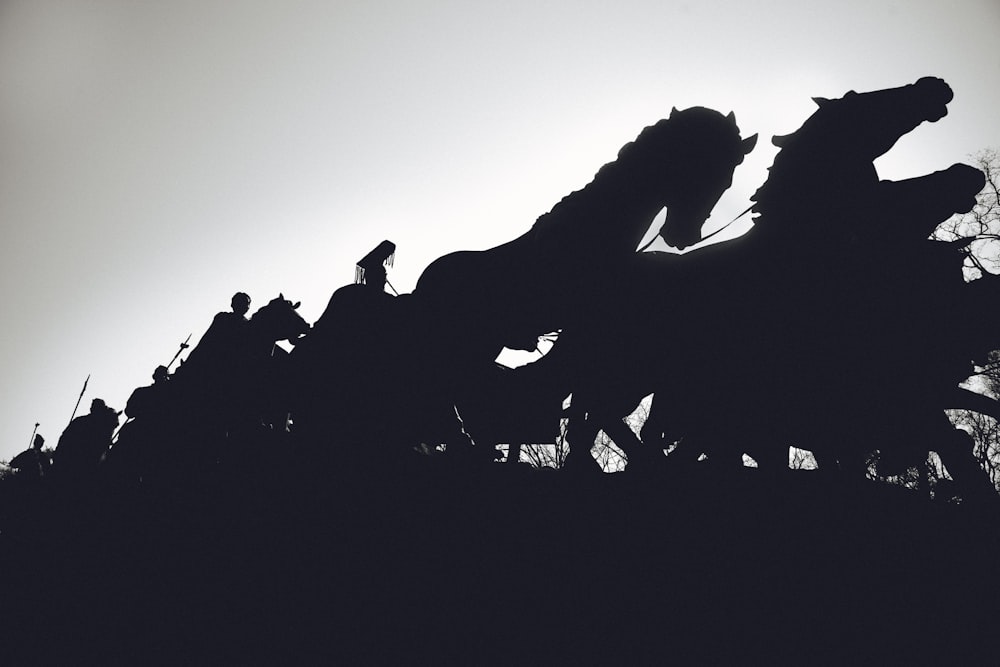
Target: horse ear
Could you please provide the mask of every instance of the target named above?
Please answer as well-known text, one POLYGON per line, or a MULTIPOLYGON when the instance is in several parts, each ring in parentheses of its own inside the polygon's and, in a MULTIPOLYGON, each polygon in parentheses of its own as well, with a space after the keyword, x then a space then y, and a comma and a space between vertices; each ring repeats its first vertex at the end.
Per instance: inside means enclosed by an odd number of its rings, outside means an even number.
POLYGON ((292 309, 298 309, 301 304, 301 302, 296 302, 293 306, 292 304, 292 309))
POLYGON ((827 104, 830 100, 828 98, 820 97, 812 97, 812 99, 817 106, 821 108, 827 104))
POLYGON ((759 134, 755 134, 743 140, 742 144, 744 155, 749 154, 755 148, 759 134))
POLYGON ((283 300, 285 300, 283 293, 279 293, 278 298, 278 299, 283 300))
POLYGON ((781 136, 777 135, 772 138, 772 144, 777 147, 782 148, 786 144, 787 140, 790 135, 785 135, 781 136))
POLYGON ((676 106, 673 106, 669 117, 672 118, 678 113, 678 110, 676 106))
POLYGON ((736 123, 736 119, 734 111, 730 111, 726 116, 727 120, 734 124, 736 123))

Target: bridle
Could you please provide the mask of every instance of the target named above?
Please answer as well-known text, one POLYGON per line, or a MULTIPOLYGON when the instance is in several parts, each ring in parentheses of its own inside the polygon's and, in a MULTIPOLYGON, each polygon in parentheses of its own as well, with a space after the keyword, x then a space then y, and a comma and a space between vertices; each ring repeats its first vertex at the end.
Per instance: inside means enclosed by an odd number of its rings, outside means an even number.
MULTIPOLYGON (((756 204, 751 204, 751 205, 723 226, 715 231, 707 235, 702 237, 699 243, 703 242, 722 232, 752 210, 756 204)), ((636 250, 637 254, 643 252, 649 248, 659 235, 660 234, 655 234, 651 240, 640 248, 636 250)))

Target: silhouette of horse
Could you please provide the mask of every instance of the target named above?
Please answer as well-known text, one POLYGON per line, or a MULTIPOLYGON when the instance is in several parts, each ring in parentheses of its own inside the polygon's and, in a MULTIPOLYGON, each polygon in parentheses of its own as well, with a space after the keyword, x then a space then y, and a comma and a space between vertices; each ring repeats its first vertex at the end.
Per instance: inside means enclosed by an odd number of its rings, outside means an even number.
POLYGON ((296 310, 300 306, 280 294, 253 314, 238 340, 232 340, 224 355, 198 357, 198 363, 184 363, 176 372, 172 383, 178 406, 176 415, 177 439, 197 447, 206 447, 217 454, 226 441, 246 442, 255 439, 263 429, 284 429, 288 410, 286 393, 288 365, 287 354, 277 343, 283 340, 293 344, 311 328, 296 310))
POLYGON ((700 238, 700 228, 723 192, 730 186, 733 172, 753 146, 757 136, 742 140, 734 117, 701 107, 679 111, 643 130, 637 138, 622 148, 617 160, 604 166, 588 186, 566 197, 521 237, 490 250, 453 252, 434 261, 424 270, 413 293, 395 299, 354 284, 337 290, 307 341, 295 351, 298 382, 296 426, 316 434, 320 440, 336 439, 358 443, 370 440, 468 442, 454 416, 455 405, 489 384, 495 358, 503 348, 534 350, 539 336, 575 320, 586 321, 591 293, 616 281, 618 267, 632 255, 657 213, 667 206, 667 219, 660 232, 668 241, 684 247, 700 238))
POLYGON ((432 262, 420 277, 413 294, 437 321, 444 358, 491 363, 502 348, 534 350, 538 336, 561 328, 567 320, 585 318, 591 295, 614 282, 622 263, 629 260, 656 215, 666 206, 667 217, 660 233, 667 242, 682 248, 700 239, 700 229, 723 192, 730 186, 733 172, 756 143, 756 135, 742 140, 733 113, 726 116, 712 110, 698 107, 670 113, 670 117, 644 129, 635 140, 622 147, 615 161, 605 165, 588 185, 564 198, 520 237, 490 250, 453 252, 432 262))
POLYGON ((394 403, 387 395, 399 385, 391 375, 403 359, 397 358, 400 346, 395 343, 409 340, 394 298, 378 287, 364 284, 352 284, 336 289, 313 329, 290 355, 293 366, 292 408, 296 431, 307 444, 324 446, 334 439, 355 448, 381 435, 380 427, 396 422, 401 416, 391 414, 394 403))
POLYGON ((247 352, 248 365, 243 376, 245 394, 248 398, 247 405, 260 424, 274 429, 285 430, 289 409, 285 394, 290 368, 289 353, 276 343, 284 341, 294 346, 311 330, 310 325, 297 311, 302 302, 292 302, 280 294, 251 316, 247 352))
POLYGON ((820 108, 793 134, 775 141, 781 148, 766 182, 754 196, 757 218, 739 257, 724 247, 684 258, 698 275, 697 286, 706 302, 720 305, 698 330, 716 332, 716 339, 699 340, 712 355, 727 345, 726 325, 740 333, 744 355, 725 354, 725 368, 706 357, 703 369, 724 378, 721 391, 702 380, 703 406, 725 405, 706 426, 697 426, 707 439, 730 443, 780 441, 757 450, 757 455, 785 465, 788 444, 808 444, 819 457, 862 469, 868 452, 902 442, 931 444, 945 441, 951 428, 943 414, 943 389, 954 387, 972 371, 969 362, 974 353, 951 328, 962 304, 970 305, 960 269, 962 255, 951 246, 926 241, 934 227, 955 212, 970 211, 985 180, 979 170, 963 165, 901 182, 879 181, 871 163, 921 122, 942 119, 953 92, 941 79, 925 78, 909 86, 861 94, 850 92, 839 100, 816 100, 820 108), (717 278, 723 262, 742 285, 717 278))
POLYGON ((684 248, 700 239, 700 229, 724 191, 731 185, 733 172, 756 143, 756 135, 741 139, 734 116, 699 107, 681 111, 673 110, 670 117, 644 129, 636 139, 623 147, 614 162, 604 165, 588 185, 564 198, 520 237, 490 250, 453 252, 432 262, 422 274, 413 293, 422 318, 423 343, 421 353, 439 376, 435 379, 452 404, 476 389, 477 384, 492 372, 492 362, 503 348, 534 350, 539 336, 589 320, 595 300, 613 289, 656 215, 666 206, 666 220, 659 233, 668 243, 684 248))
POLYGON ((591 429, 582 428, 580 414, 619 418, 648 393, 655 392, 653 413, 641 435, 654 454, 669 440, 685 437, 679 452, 738 462, 745 451, 766 464, 786 466, 789 444, 812 449, 821 460, 864 469, 865 453, 904 441, 917 452, 954 439, 942 411, 953 400, 955 385, 970 373, 969 360, 989 347, 971 315, 983 294, 962 282, 960 252, 952 245, 925 241, 932 228, 952 213, 968 211, 984 181, 981 172, 964 165, 900 183, 879 181, 871 162, 922 121, 943 118, 952 92, 942 80, 924 78, 911 86, 818 101, 820 107, 796 133, 776 140, 782 146, 767 181, 755 194, 756 226, 743 237, 674 258, 646 252, 631 261, 616 293, 607 296, 587 326, 566 330, 544 362, 557 369, 572 368, 576 443, 589 447, 591 429))

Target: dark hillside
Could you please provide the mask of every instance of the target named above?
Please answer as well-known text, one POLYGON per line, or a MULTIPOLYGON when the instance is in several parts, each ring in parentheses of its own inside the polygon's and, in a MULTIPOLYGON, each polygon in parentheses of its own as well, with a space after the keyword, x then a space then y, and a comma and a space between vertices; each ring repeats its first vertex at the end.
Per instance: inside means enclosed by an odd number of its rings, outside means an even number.
POLYGON ((456 471, 428 458, 399 474, 313 471, 312 480, 245 477, 179 492, 101 488, 76 496, 55 488, 2 485, 3 628, 8 664, 663 664, 762 664, 764 660, 801 664, 994 663, 998 599, 996 521, 970 505, 937 505, 904 490, 873 484, 850 484, 803 471, 774 477, 749 468, 739 474, 695 469, 681 477, 648 479, 621 473, 583 482, 560 473, 489 467, 478 472, 456 471))

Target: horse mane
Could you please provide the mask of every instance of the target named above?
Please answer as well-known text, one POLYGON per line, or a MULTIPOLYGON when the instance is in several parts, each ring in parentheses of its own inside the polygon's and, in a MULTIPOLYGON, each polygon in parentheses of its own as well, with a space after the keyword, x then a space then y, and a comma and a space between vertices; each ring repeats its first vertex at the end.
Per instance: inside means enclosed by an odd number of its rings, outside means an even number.
POLYGON ((283 294, 279 294, 278 296, 272 299, 266 304, 258 309, 249 319, 253 321, 254 319, 267 317, 269 315, 274 312, 274 308, 282 304, 287 305, 287 307, 294 310, 299 306, 290 300, 284 297, 283 294))
POLYGON ((733 164, 740 164, 745 153, 734 115, 724 115, 714 110, 703 107, 694 107, 679 111, 675 108, 670 116, 644 128, 635 139, 625 144, 618 152, 615 160, 603 165, 588 184, 564 197, 548 212, 538 218, 532 228, 532 232, 547 231, 567 225, 577 227, 593 216, 593 211, 608 210, 608 200, 624 197, 632 199, 657 196, 671 165, 671 160, 708 159, 731 159, 733 164))

